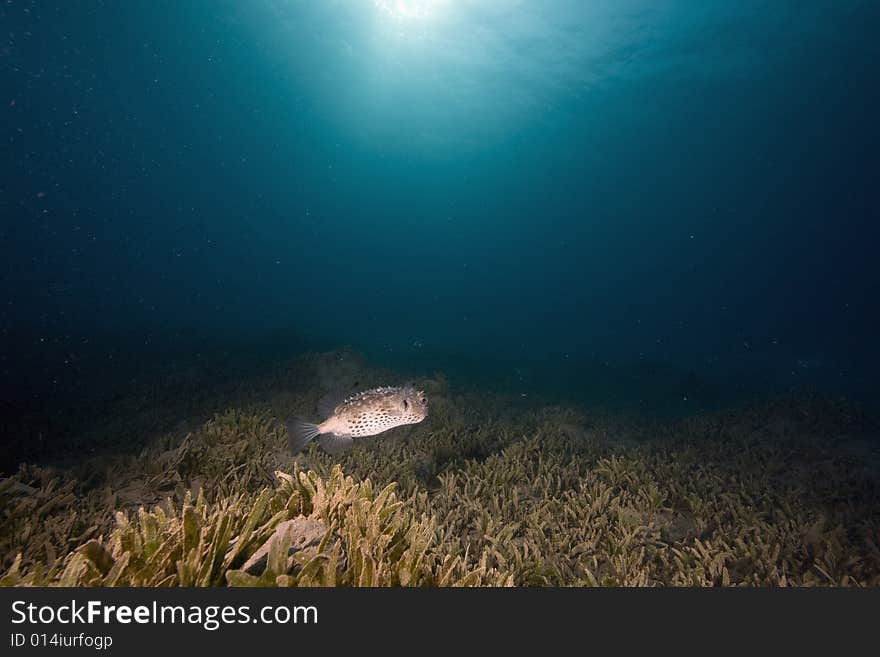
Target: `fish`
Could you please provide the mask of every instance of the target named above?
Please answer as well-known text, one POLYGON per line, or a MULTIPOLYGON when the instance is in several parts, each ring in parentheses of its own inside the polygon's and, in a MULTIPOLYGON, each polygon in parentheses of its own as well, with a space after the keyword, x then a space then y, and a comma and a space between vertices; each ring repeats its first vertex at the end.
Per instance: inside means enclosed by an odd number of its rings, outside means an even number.
POLYGON ((352 448, 355 439, 376 435, 399 426, 419 423, 428 416, 428 403, 425 393, 409 385, 398 387, 380 387, 364 391, 349 397, 337 404, 326 399, 319 404, 319 412, 326 418, 317 425, 295 416, 287 419, 288 445, 293 454, 299 453, 313 440, 317 440, 322 449, 332 454, 337 454, 352 448))

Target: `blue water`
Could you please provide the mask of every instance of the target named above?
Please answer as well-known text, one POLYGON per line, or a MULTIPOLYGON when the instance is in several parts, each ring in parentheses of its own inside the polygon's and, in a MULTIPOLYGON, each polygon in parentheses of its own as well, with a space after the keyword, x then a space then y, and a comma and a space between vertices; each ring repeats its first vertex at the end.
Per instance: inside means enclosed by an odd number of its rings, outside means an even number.
POLYGON ((804 385, 870 402, 878 396, 880 267, 877 260, 880 163, 880 5, 872 0, 741 2, 702 0, 400 0, 338 0, 42 3, 11 0, 0 7, 0 129, 3 143, 0 185, 0 354, 5 398, 26 397, 47 415, 57 401, 53 387, 85 375, 85 362, 142 353, 194 353, 214 343, 353 344, 376 362, 410 371, 445 371, 556 395, 580 389, 585 400, 643 401, 646 391, 628 383, 645 377, 688 410, 698 388, 717 402, 732 390, 770 393, 804 385))

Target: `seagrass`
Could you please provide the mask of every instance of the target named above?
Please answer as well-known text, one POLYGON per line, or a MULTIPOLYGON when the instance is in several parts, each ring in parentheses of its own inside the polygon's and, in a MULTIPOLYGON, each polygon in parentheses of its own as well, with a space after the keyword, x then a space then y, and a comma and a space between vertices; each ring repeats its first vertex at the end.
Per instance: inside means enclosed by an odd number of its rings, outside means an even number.
POLYGON ((311 413, 323 387, 333 383, 378 385, 394 375, 333 354, 310 354, 257 381, 245 380, 212 399, 206 391, 186 409, 187 417, 209 417, 194 428, 154 431, 136 452, 126 449, 124 422, 108 417, 107 431, 118 432, 118 448, 58 466, 24 464, 0 483, 0 551, 4 585, 118 586, 874 586, 880 584, 880 492, 876 445, 865 440, 876 428, 857 407, 841 401, 794 397, 676 420, 646 420, 615 413, 557 405, 515 406, 511 398, 484 390, 455 390, 440 374, 414 382, 430 396, 431 414, 425 422, 383 434, 338 457, 325 454, 316 446, 293 458, 286 450, 285 416, 311 413), (307 526, 323 534, 301 550, 295 549, 297 527, 307 526), (250 567, 260 557, 260 572, 250 567))

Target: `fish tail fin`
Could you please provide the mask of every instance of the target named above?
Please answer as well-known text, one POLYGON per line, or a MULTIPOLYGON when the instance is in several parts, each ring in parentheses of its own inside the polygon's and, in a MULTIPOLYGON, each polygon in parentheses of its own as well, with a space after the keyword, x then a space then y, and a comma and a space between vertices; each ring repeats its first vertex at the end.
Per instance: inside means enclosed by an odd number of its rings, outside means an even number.
POLYGON ((296 454, 303 450, 308 444, 321 433, 317 425, 308 422, 298 417, 291 417, 286 424, 288 432, 288 445, 292 453, 296 454))

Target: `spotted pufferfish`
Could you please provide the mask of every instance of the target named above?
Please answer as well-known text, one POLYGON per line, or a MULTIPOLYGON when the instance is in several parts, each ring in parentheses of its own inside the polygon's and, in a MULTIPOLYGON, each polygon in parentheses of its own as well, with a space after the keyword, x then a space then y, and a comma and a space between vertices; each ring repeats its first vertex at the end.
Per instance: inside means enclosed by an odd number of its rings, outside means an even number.
POLYGON ((380 387, 358 393, 337 404, 326 399, 319 403, 319 413, 327 419, 316 425, 296 416, 287 420, 288 444, 293 454, 298 453, 317 437, 319 445, 332 455, 347 450, 353 445, 354 439, 376 435, 398 426, 419 423, 427 417, 427 399, 424 392, 411 386, 397 387, 380 387))

